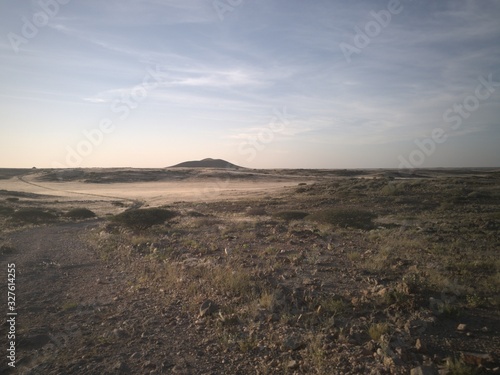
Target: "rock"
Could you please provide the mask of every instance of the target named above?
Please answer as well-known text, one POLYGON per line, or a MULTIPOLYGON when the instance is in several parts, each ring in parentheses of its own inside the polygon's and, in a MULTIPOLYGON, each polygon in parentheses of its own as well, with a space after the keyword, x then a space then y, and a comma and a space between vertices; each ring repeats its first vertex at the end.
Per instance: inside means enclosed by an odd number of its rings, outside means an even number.
POLYGON ((303 342, 301 338, 297 335, 291 335, 284 339, 283 345, 285 349, 294 351, 299 349, 303 346, 303 342))
POLYGON ((437 369, 433 366, 421 366, 411 369, 410 374, 411 375, 437 375, 438 373, 437 369))
POLYGON ((387 288, 383 288, 379 290, 376 294, 376 295, 381 297, 384 298, 388 295, 389 291, 389 289, 387 288))
POLYGON ((457 330, 460 331, 466 331, 467 329, 467 325, 462 323, 463 324, 459 324, 457 327, 457 330))
POLYGON ((383 359, 383 363, 386 368, 391 367, 395 365, 394 359, 388 356, 384 356, 383 359))
POLYGON ((297 361, 295 360, 290 360, 287 364, 287 368, 290 369, 297 369, 299 365, 297 361))
POLYGON ((202 317, 208 316, 213 314, 218 311, 219 307, 216 303, 210 300, 206 300, 201 304, 200 309, 199 316, 202 317))
POLYGON ((423 342, 419 337, 416 341, 415 346, 416 351, 420 353, 425 353, 427 350, 427 346, 426 348, 425 342, 423 342))
POLYGON ((113 336, 118 339, 128 338, 129 336, 129 335, 125 330, 121 328, 117 328, 112 331, 113 336))
POLYGON ((113 370, 117 372, 118 373, 127 373, 129 372, 129 368, 128 367, 124 362, 119 361, 113 366, 113 370))

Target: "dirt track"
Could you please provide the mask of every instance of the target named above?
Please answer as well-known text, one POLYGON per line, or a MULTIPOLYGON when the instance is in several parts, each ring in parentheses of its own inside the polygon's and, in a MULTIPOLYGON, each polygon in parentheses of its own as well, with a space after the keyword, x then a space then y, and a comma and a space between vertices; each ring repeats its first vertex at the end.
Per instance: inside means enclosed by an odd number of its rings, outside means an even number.
MULTIPOLYGON (((134 280, 118 266, 111 267, 99 259, 94 251, 80 239, 80 235, 96 226, 96 221, 77 223, 27 229, 12 234, 7 238, 16 244, 14 253, 2 256, 0 263, 7 277, 7 263, 16 262, 16 309, 18 313, 16 329, 16 370, 9 369, 4 357, 0 367, 0 373, 35 374, 180 373, 190 374, 186 359, 199 357, 196 361, 197 371, 209 373, 211 365, 200 350, 192 345, 193 340, 185 340, 188 318, 180 313, 174 302, 167 307, 155 303, 145 288, 134 288, 134 280)), ((6 337, 6 323, 4 327, 2 337, 6 337)), ((5 302, 4 311, 8 308, 5 302)))

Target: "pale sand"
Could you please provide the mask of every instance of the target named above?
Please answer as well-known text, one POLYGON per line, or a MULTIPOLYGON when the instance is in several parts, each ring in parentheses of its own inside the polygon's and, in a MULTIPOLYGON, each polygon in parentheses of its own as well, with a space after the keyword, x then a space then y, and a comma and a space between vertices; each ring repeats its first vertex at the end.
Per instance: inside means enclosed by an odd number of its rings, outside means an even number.
POLYGON ((245 198, 256 198, 265 196, 269 193, 274 193, 285 187, 295 186, 302 181, 297 180, 291 181, 277 181, 272 179, 263 181, 230 181, 221 179, 209 180, 177 181, 114 183, 99 184, 78 182, 40 182, 35 180, 36 175, 28 175, 20 179, 16 177, 8 180, 0 180, 0 189, 40 194, 51 196, 60 200, 99 200, 104 201, 127 200, 138 200, 150 206, 158 206, 180 201, 197 201, 204 202, 225 199, 231 200, 245 198))

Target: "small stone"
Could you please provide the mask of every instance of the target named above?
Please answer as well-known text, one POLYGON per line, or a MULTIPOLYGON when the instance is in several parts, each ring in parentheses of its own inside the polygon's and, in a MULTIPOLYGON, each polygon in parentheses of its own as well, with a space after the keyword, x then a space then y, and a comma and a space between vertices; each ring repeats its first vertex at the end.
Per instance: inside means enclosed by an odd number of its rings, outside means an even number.
POLYGON ((467 325, 462 323, 463 324, 459 324, 457 327, 457 330, 460 331, 465 331, 467 329, 467 325))
POLYGON ((290 369, 297 369, 298 367, 299 366, 297 361, 295 360, 290 360, 287 365, 287 368, 290 369))
POLYGON ((121 362, 117 362, 113 367, 113 370, 117 371, 121 373, 124 373, 129 372, 128 366, 123 362, 119 361, 121 362))
POLYGON ((395 363, 393 359, 394 358, 388 357, 390 356, 385 356, 383 359, 383 363, 385 367, 391 367, 395 365, 395 363))
POLYGON ((381 289, 375 294, 383 298, 387 296, 389 292, 389 289, 387 288, 383 288, 381 289))
POLYGON ((285 349, 292 350, 294 351, 297 350, 303 346, 303 343, 300 337, 296 335, 291 335, 284 340, 283 345, 285 349))
POLYGON ((116 328, 118 329, 114 329, 113 332, 112 331, 114 337, 118 339, 121 339, 129 337, 128 333, 123 329, 121 328, 116 328))
POLYGON ((416 351, 420 353, 425 353, 427 350, 425 343, 419 338, 416 340, 415 347, 416 351))

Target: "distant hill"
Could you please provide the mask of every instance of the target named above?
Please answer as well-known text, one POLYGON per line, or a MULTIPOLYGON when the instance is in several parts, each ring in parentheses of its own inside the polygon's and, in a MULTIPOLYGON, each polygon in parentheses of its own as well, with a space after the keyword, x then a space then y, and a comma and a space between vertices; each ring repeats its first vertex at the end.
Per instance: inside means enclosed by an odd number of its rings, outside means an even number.
POLYGON ((221 159, 206 158, 202 160, 196 161, 186 161, 170 167, 168 168, 214 168, 235 169, 240 169, 244 168, 221 159))

